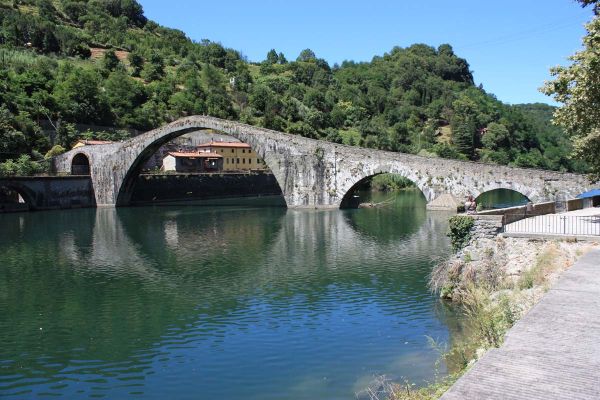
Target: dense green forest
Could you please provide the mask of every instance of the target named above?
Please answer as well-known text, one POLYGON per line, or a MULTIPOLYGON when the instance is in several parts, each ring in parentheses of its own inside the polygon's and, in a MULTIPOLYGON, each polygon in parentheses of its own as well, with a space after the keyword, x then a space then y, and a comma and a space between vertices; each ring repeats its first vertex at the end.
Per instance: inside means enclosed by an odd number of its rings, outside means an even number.
POLYGON ((475 85, 467 61, 457 56, 448 43, 435 48, 421 43, 405 48, 396 47, 368 62, 347 61, 331 66, 308 48, 289 61, 281 52, 270 50, 263 62, 249 62, 240 52, 211 41, 193 42, 181 31, 163 27, 145 17, 141 5, 134 0, 0 0, 0 173, 8 174, 41 172, 44 157, 68 149, 78 137, 122 140, 135 132, 148 130, 186 115, 205 114, 334 142, 380 149, 427 155, 569 171, 584 171, 586 166, 568 158, 572 148, 562 129, 549 124, 553 108, 543 104, 508 106, 475 85), (108 131, 97 126, 117 128, 108 131))

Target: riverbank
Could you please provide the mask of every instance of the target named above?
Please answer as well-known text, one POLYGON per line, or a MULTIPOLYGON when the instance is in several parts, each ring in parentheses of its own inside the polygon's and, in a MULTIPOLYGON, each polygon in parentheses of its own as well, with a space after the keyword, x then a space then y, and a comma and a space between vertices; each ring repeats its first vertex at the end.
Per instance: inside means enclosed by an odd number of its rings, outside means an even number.
POLYGON ((415 389, 410 385, 388 384, 384 391, 386 396, 376 398, 403 399, 436 399, 441 396, 490 349, 499 347, 503 343, 506 332, 532 308, 554 284, 562 273, 568 269, 580 258, 591 250, 600 248, 600 244, 587 242, 539 240, 497 237, 492 239, 488 238, 479 238, 471 241, 448 260, 439 264, 432 273, 430 280, 430 287, 442 297, 457 304, 462 307, 467 318, 467 334, 465 338, 441 350, 441 360, 462 360, 463 364, 461 369, 424 387, 415 389))

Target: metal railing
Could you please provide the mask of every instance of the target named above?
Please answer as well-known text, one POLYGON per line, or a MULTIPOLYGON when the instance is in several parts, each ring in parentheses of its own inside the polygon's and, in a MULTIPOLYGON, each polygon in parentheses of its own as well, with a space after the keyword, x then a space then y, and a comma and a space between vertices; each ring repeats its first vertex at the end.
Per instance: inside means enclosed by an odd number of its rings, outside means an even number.
POLYGON ((554 214, 547 214, 549 215, 534 216, 503 225, 503 230, 505 233, 534 234, 550 234, 561 235, 584 236, 600 236, 600 215, 588 216, 578 216, 554 214))

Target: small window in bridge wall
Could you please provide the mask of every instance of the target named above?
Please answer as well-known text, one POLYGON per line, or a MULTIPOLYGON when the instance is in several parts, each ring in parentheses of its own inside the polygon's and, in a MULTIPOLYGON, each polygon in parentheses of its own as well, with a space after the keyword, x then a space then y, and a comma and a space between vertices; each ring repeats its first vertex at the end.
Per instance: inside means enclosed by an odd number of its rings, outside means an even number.
POLYGON ((73 157, 72 162, 71 171, 71 175, 90 175, 90 167, 89 160, 85 154, 79 153, 73 157))

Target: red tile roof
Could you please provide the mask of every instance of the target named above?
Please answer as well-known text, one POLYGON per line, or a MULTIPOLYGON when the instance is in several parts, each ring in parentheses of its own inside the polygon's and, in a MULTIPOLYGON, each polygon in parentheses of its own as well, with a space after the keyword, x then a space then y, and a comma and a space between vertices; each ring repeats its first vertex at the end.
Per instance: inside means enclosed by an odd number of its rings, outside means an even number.
POLYGON ((219 154, 215 153, 203 152, 168 152, 168 154, 174 156, 174 157, 185 158, 222 158, 223 156, 219 154))
POLYGON ((214 147, 235 148, 250 148, 251 146, 245 143, 239 142, 209 142, 211 143, 207 143, 201 144, 197 146, 199 148, 210 147, 214 147))

